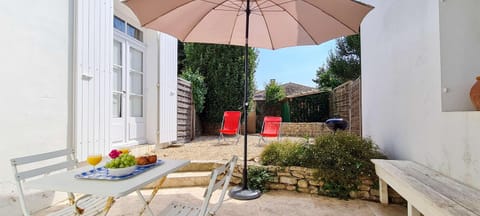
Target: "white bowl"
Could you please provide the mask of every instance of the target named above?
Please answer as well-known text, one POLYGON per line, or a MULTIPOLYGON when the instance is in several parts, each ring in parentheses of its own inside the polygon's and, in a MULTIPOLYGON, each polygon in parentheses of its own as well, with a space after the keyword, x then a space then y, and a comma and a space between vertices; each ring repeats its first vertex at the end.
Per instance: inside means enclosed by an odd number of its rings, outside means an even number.
POLYGON ((109 168, 108 170, 108 174, 111 176, 123 176, 127 175, 131 173, 136 169, 136 165, 132 166, 124 168, 109 168))

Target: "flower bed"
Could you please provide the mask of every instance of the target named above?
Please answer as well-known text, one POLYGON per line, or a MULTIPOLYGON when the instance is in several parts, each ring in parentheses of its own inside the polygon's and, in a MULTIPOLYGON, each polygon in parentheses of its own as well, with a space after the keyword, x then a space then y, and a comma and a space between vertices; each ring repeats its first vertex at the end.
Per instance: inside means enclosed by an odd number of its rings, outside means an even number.
MULTIPOLYGON (((372 140, 358 136, 354 134, 343 132, 338 132, 335 134, 328 134, 316 137, 314 144, 310 144, 287 140, 272 143, 265 147, 264 151, 262 152, 260 161, 263 166, 259 165, 254 169, 249 167, 249 172, 256 169, 257 171, 249 175, 249 185, 265 185, 265 189, 278 190, 286 190, 337 197, 342 199, 359 198, 369 200, 378 201, 378 179, 375 173, 375 169, 373 164, 370 160, 376 158, 386 159, 386 156, 382 154, 372 140), (258 170, 264 170, 269 171, 267 175, 255 175, 255 173, 263 173, 258 170)), ((396 193, 392 192, 392 203, 403 203, 404 201, 396 193)), ((239 182, 241 177, 241 168, 234 175, 237 179, 233 182, 239 182)))
MULTIPOLYGON (((266 184, 266 190, 281 190, 294 191, 311 194, 326 195, 324 188, 326 182, 319 180, 317 180, 314 173, 317 170, 309 168, 294 166, 287 167, 254 165, 249 165, 249 167, 255 166, 269 170, 270 177, 266 184)), ((348 196, 353 199, 359 199, 379 202, 378 179, 375 175, 375 177, 360 177, 359 180, 361 182, 356 191, 351 191, 348 196)), ((406 204, 406 202, 400 195, 390 188, 389 189, 389 199, 391 203, 402 204, 406 204)), ((243 168, 241 165, 237 165, 232 178, 231 183, 237 185, 241 183, 243 168)))

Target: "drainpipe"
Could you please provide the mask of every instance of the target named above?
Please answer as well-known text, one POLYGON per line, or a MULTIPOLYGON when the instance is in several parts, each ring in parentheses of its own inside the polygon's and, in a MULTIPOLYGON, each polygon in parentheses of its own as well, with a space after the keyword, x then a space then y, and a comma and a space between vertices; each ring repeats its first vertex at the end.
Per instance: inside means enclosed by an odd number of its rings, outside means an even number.
POLYGON ((68 113, 67 148, 72 148, 74 158, 72 159, 76 160, 79 156, 77 150, 77 121, 77 116, 78 108, 77 110, 78 100, 77 93, 78 71, 76 68, 77 63, 76 59, 77 55, 77 48, 76 44, 77 38, 77 33, 76 29, 77 25, 77 1, 69 1, 69 26, 68 49, 68 70, 69 74, 68 79, 69 85, 68 89, 69 93, 68 102, 68 113))
POLYGON ((156 145, 157 147, 160 143, 160 32, 157 31, 157 80, 156 84, 157 94, 156 100, 157 102, 156 106, 157 110, 157 114, 156 137, 156 145))

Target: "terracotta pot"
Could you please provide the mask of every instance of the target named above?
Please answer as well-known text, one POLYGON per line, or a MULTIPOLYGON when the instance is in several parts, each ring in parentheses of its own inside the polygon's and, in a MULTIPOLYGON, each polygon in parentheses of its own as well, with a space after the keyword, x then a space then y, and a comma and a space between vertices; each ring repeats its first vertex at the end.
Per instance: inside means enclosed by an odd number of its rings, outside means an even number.
POLYGON ((479 76, 475 78, 477 80, 473 86, 472 87, 470 93, 470 97, 473 104, 479 112, 480 110, 480 76, 479 76))

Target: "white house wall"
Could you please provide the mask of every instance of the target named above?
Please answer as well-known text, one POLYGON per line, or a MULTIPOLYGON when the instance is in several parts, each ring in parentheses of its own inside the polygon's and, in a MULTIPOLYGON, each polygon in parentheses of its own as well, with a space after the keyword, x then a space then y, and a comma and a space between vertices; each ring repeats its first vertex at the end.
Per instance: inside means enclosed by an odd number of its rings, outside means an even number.
MULTIPOLYGON (((71 60, 72 60, 73 2, 72 0, 51 0, 47 3, 43 1, 29 0, 31 1, 0 1, 0 22, 3 28, 0 38, 2 75, 0 89, 0 97, 2 101, 0 123, 0 136, 2 140, 0 147, 0 215, 21 215, 15 192, 14 181, 9 159, 44 152, 64 149, 71 143, 72 139, 70 132, 73 119, 71 101, 73 76, 71 60)), ((31 208, 36 209, 43 204, 52 202, 53 197, 48 193, 41 194, 37 193, 29 202, 31 208)))
POLYGON ((110 0, 84 0, 80 1, 76 1, 76 27, 75 31, 76 39, 76 56, 75 60, 76 72, 76 113, 75 126, 76 124, 76 142, 77 158, 81 161, 86 159, 87 155, 95 152, 100 153, 108 153, 110 146, 111 91, 110 85, 112 65, 113 21, 113 2, 110 0))
POLYGON ((140 24, 131 10, 118 0, 115 0, 114 9, 115 15, 123 19, 137 28, 143 30, 143 38, 146 45, 146 63, 144 84, 145 96, 145 110, 146 132, 147 142, 151 144, 176 142, 176 135, 177 113, 176 109, 177 103, 176 99, 177 73, 177 39, 162 33, 157 36, 157 31, 141 28, 140 24), (160 71, 157 69, 160 65, 160 71), (156 103, 160 101, 159 106, 156 103), (157 141, 157 133, 159 136, 157 141), (160 41, 160 46, 157 42, 160 41))
MULTIPOLYGON (((480 112, 442 112, 442 90, 441 77, 444 64, 442 55, 451 51, 449 47, 444 44, 451 43, 460 47, 469 47, 473 41, 453 40, 441 41, 440 26, 449 26, 440 24, 440 7, 448 7, 449 0, 444 1, 448 4, 440 6, 443 1, 435 0, 394 0, 388 1, 378 0, 363 1, 376 7, 364 20, 361 27, 362 63, 362 73, 363 135, 372 138, 391 159, 402 159, 415 161, 428 166, 476 188, 480 188, 480 112)), ((454 6, 468 11, 469 1, 460 1, 464 3, 454 6)), ((465 64, 475 65, 477 62, 466 62, 465 64)), ((480 42, 477 37, 476 46, 480 42)), ((465 76, 460 72, 457 76, 465 76)), ((477 32, 480 26, 475 26, 477 32)), ((480 67, 475 69, 480 72, 480 67)))

